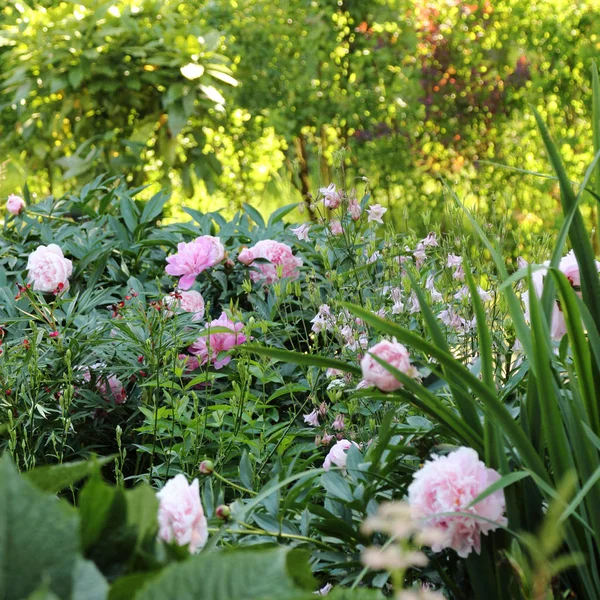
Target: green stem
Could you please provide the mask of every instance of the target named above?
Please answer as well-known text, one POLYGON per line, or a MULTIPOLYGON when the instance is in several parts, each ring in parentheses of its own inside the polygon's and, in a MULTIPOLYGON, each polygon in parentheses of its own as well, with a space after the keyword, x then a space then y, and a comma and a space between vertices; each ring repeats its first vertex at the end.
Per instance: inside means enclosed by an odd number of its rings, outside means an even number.
POLYGON ((223 482, 232 487, 239 490, 252 495, 257 495, 257 492, 255 492, 239 485, 234 483, 226 478, 215 471, 211 474, 223 482))

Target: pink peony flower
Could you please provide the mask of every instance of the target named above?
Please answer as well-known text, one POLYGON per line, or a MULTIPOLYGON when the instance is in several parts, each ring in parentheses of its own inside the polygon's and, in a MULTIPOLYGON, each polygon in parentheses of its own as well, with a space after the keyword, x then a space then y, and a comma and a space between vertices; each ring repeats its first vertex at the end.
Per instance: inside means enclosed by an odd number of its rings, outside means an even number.
POLYGON ((112 397, 115 403, 119 405, 125 403, 127 397, 126 392, 122 383, 115 375, 111 375, 105 379, 99 379, 97 385, 97 390, 104 396, 108 398, 112 397))
POLYGON ((343 233, 343 229, 341 224, 339 220, 331 220, 329 226, 330 233, 335 236, 342 235, 343 233))
POLYGON ((14 194, 8 196, 6 208, 9 213, 16 216, 20 214, 25 207, 25 201, 21 197, 14 194))
POLYGON ((33 284, 33 290, 49 293, 53 292, 58 293, 69 289, 69 283, 68 279, 72 273, 72 261, 65 258, 61 249, 57 244, 51 244, 47 246, 40 246, 33 252, 29 256, 27 265, 29 282, 33 284))
POLYGON ((165 305, 172 309, 179 309, 184 312, 193 313, 192 321, 201 321, 204 315, 205 304, 202 296, 199 292, 191 290, 193 291, 183 291, 170 294, 164 297, 163 301, 165 305))
POLYGON ((192 356, 182 353, 178 355, 178 359, 184 362, 184 368, 187 373, 191 372, 199 368, 200 364, 196 356, 192 356))
POLYGON ((410 377, 416 377, 418 373, 414 366, 411 365, 408 351, 405 346, 395 341, 391 341, 383 340, 374 346, 366 353, 361 362, 362 375, 364 380, 374 385, 382 391, 386 392, 390 392, 402 387, 401 382, 382 365, 377 362, 372 356, 376 356, 393 367, 404 373, 410 377))
POLYGON ((481 542, 480 536, 507 524, 507 520, 504 516, 505 508, 505 499, 503 490, 496 491, 474 506, 469 508, 469 504, 480 494, 500 478, 500 473, 486 467, 473 449, 463 447, 445 457, 435 456, 416 473, 408 490, 408 500, 412 510, 413 517, 422 520, 424 525, 438 530, 445 535, 432 543, 432 551, 438 552, 445 548, 452 548, 464 559, 474 550, 479 554, 481 542), (488 519, 484 520, 465 516, 437 515, 449 512, 458 512, 467 513, 488 519))
POLYGON ((250 277, 254 282, 261 281, 267 286, 279 280, 278 271, 277 266, 281 268, 282 277, 286 278, 297 279, 299 275, 298 267, 302 266, 303 262, 300 258, 294 256, 291 249, 288 245, 272 240, 261 240, 251 248, 246 248, 241 251, 238 258, 243 264, 252 265, 256 269, 250 272, 250 277), (269 263, 253 263, 258 259, 263 259, 269 261, 269 263))
POLYGON ((319 424, 319 412, 316 408, 310 413, 308 414, 303 416, 304 422, 310 426, 313 427, 317 427, 319 424))
POLYGON ((336 187, 334 183, 331 183, 330 185, 324 188, 320 188, 319 191, 324 196, 323 201, 326 208, 332 209, 336 209, 340 204, 342 200, 342 196, 341 192, 336 190, 336 187))
POLYGON ((296 236, 300 241, 310 241, 308 235, 310 228, 310 226, 306 224, 303 224, 295 228, 290 229, 296 236))
POLYGON ((368 217, 367 221, 370 222, 374 221, 378 223, 383 224, 382 215, 387 212, 387 208, 385 208, 378 204, 376 204, 371 207, 367 209, 368 217))
POLYGON ((188 243, 183 242, 178 244, 178 252, 174 255, 170 256, 166 259, 168 264, 165 270, 169 275, 180 276, 179 287, 184 290, 188 290, 193 284, 198 275, 209 268, 213 267, 222 261, 225 255, 225 250, 219 238, 207 235, 198 238, 188 243))
POLYGON ((239 332, 245 327, 240 321, 235 323, 228 318, 224 311, 218 319, 211 321, 207 329, 216 328, 222 329, 226 328, 228 332, 218 332, 199 337, 188 349, 190 353, 197 356, 202 366, 208 362, 213 362, 215 369, 220 369, 231 361, 231 356, 227 355, 223 357, 219 358, 220 353, 229 351, 235 346, 243 344, 247 339, 245 335, 239 332))
POLYGON ((336 466, 345 470, 347 459, 347 450, 353 445, 359 448, 358 444, 345 439, 342 439, 333 446, 327 455, 324 462, 323 467, 326 471, 330 470, 332 466, 336 466))
POLYGON ((180 546, 188 546, 190 553, 196 553, 205 545, 208 538, 208 524, 201 504, 199 490, 199 482, 195 478, 190 485, 183 474, 178 474, 167 482, 165 486, 156 494, 159 501, 158 517, 159 527, 159 537, 167 543, 175 542, 180 546))
MULTIPOLYGON (((567 255, 562 258, 558 266, 558 270, 562 271, 578 294, 581 295, 579 291, 581 283, 579 268, 574 252, 570 251, 567 255)), ((567 331, 566 323, 558 302, 554 302, 550 332, 552 339, 559 340, 564 336, 567 331)), ((541 299, 547 269, 551 261, 547 261, 542 264, 546 269, 541 269, 532 273, 532 285, 537 297, 541 299)), ((527 291, 522 294, 522 299, 526 307, 525 313, 525 317, 528 322, 530 321, 530 302, 529 304, 530 291, 527 291)), ((596 261, 596 268, 600 273, 600 262, 596 261)))

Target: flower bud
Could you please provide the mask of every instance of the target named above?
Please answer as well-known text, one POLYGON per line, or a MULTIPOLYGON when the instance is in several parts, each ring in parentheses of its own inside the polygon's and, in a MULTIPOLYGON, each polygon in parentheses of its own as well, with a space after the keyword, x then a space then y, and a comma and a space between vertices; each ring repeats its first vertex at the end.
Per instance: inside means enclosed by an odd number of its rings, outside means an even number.
POLYGON ((231 511, 228 505, 219 505, 216 509, 215 513, 218 518, 227 521, 231 515, 231 511))
POLYGON ((205 460, 200 463, 199 468, 200 473, 201 473, 205 475, 211 475, 214 470, 214 463, 210 460, 205 460))

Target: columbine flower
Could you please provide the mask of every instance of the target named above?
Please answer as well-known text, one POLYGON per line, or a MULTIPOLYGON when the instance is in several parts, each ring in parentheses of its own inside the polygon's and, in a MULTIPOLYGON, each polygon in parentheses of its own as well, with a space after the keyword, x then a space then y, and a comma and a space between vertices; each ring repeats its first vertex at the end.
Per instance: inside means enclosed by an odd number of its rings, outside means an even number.
POLYGON ((324 197, 323 201, 325 206, 330 209, 336 209, 340 205, 342 198, 341 192, 337 191, 334 183, 331 183, 330 185, 324 188, 320 188, 319 191, 324 197))
POLYGON ((436 302, 444 300, 442 294, 437 291, 434 284, 435 284, 434 275, 429 275, 426 281, 425 287, 431 294, 432 302, 436 302))
POLYGON ((348 211, 350 215, 352 220, 355 221, 359 220, 361 215, 361 209, 360 205, 355 198, 349 202, 348 209, 348 211))
POLYGON ((319 311, 315 317, 311 321, 313 324, 311 328, 313 332, 320 333, 322 330, 331 331, 335 328, 335 318, 331 314, 329 305, 324 304, 319 307, 319 311))
POLYGON ((484 302, 491 301, 493 297, 492 296, 489 292, 478 286, 477 290, 480 297, 483 303, 484 302))
POLYGON ((308 235, 310 228, 310 226, 306 224, 303 224, 295 228, 290 229, 296 236, 300 241, 310 241, 308 235))
POLYGON ((393 304, 391 312, 395 315, 397 314, 401 314, 404 310, 404 304, 399 300, 393 304))
POLYGON ((324 470, 329 471, 333 465, 341 468, 345 471, 347 460, 347 452, 352 445, 356 446, 358 449, 358 444, 345 439, 341 439, 331 449, 327 455, 324 462, 323 467, 324 470))
POLYGON ((453 279, 460 281, 464 281, 465 277, 465 275, 464 270, 462 265, 459 265, 455 270, 453 274, 453 279))
POLYGON ((418 471, 408 489, 408 499, 414 518, 421 519, 426 526, 438 529, 445 538, 432 542, 431 547, 434 552, 439 552, 445 548, 452 548, 464 559, 474 550, 480 553, 481 534, 485 534, 507 524, 507 520, 504 515, 505 507, 504 490, 497 490, 475 505, 470 507, 471 502, 492 484, 500 479, 500 474, 494 470, 486 467, 475 450, 463 447, 445 457, 435 456, 418 471), (468 513, 474 516, 450 515, 440 515, 453 512, 468 513))
POLYGON ((308 414, 303 416, 304 422, 310 426, 313 427, 317 427, 319 424, 319 413, 317 409, 315 409, 310 413, 308 414))
POLYGON ((220 354, 246 342, 246 337, 241 331, 244 326, 240 321, 235 323, 228 318, 224 311, 220 317, 209 324, 208 331, 212 328, 227 329, 227 332, 219 332, 199 337, 187 350, 192 354, 198 356, 201 366, 209 362, 213 362, 215 369, 220 369, 231 361, 231 356, 228 355, 220 357, 220 354))
POLYGON ((65 291, 69 288, 69 283, 68 279, 72 273, 72 261, 65 258, 62 250, 57 244, 50 244, 47 246, 39 246, 29 256, 27 265, 29 282, 33 285, 33 290, 49 293, 59 293, 65 291))
POLYGON ((446 266, 450 268, 455 267, 462 265, 462 257, 454 254, 449 254, 447 258, 447 262, 446 266))
POLYGON ((364 380, 374 385, 382 391, 387 392, 393 391, 402 387, 402 383, 389 371, 372 357, 376 356, 393 367, 410 377, 417 377, 418 373, 414 366, 410 363, 410 357, 408 351, 405 346, 395 341, 391 341, 383 340, 371 348, 361 360, 362 375, 364 380))
POLYGON ((376 204, 367 209, 368 217, 367 221, 370 222, 374 221, 378 223, 383 224, 382 215, 387 212, 387 208, 385 208, 378 204, 376 204))
POLYGON ((16 216, 20 214, 25 207, 25 202, 20 196, 13 194, 8 196, 6 208, 9 213, 16 216))
POLYGON ((198 275, 209 268, 213 267, 222 261, 225 255, 225 250, 219 239, 212 236, 206 235, 198 238, 188 243, 183 242, 178 244, 178 252, 166 259, 168 264, 165 270, 169 275, 180 276, 179 287, 183 290, 188 290, 193 284, 198 275))
POLYGON ((420 242, 423 246, 428 247, 436 247, 439 245, 438 242, 435 232, 431 232, 420 242))
POLYGON ((338 236, 343 234, 343 229, 341 224, 339 220, 331 220, 329 224, 329 229, 331 234, 335 236, 338 236))
POLYGON ((412 292, 410 298, 409 297, 410 302, 409 313, 412 314, 418 313, 421 310, 419 301, 417 296, 415 292, 412 292))
POLYGON ((316 595, 323 596, 327 596, 333 587, 331 583, 327 583, 324 587, 313 593, 316 595))
POLYGON ((469 297, 469 290, 467 286, 462 286, 457 293, 454 294, 454 298, 459 301, 465 298, 469 297))
POLYGON ((342 414, 337 414, 334 421, 332 425, 333 429, 340 431, 344 429, 345 425, 344 418, 342 414))
POLYGON ((448 327, 459 329, 462 327, 463 323, 462 319, 450 308, 444 310, 439 313, 438 318, 448 327))
POLYGON ((195 478, 190 485, 183 474, 178 474, 167 482, 165 486, 156 494, 159 501, 158 519, 159 527, 159 537, 169 543, 174 541, 180 546, 188 546, 190 553, 196 553, 205 545, 208 538, 208 524, 201 504, 199 492, 199 482, 195 478))

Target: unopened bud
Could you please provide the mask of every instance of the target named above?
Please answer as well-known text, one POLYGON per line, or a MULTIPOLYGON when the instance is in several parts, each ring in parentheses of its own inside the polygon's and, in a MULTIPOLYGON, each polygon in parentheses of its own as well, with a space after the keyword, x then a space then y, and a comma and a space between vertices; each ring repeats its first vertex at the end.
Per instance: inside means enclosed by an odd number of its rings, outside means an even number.
POLYGON ((224 521, 228 520, 231 514, 231 511, 228 505, 219 505, 216 509, 215 513, 218 518, 224 520, 224 521))
POLYGON ((211 475, 214 470, 214 463, 210 460, 205 460, 200 463, 199 468, 200 473, 206 475, 211 475))

